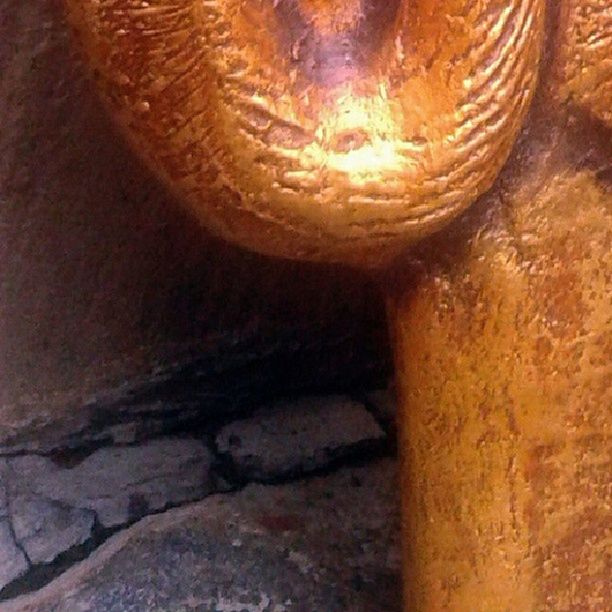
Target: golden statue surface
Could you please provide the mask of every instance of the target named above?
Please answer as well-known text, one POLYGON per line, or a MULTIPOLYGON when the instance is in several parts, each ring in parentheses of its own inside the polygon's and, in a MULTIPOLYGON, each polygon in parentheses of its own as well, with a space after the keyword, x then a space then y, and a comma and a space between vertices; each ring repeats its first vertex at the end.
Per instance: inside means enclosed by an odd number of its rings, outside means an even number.
POLYGON ((229 240, 267 254, 295 259, 336 262, 371 269, 386 287, 399 383, 406 610, 604 610, 612 606, 609 583, 612 486, 610 411, 612 404, 612 5, 609 0, 395 0, 387 3, 363 0, 66 0, 69 16, 107 105, 136 151, 204 225, 229 240))

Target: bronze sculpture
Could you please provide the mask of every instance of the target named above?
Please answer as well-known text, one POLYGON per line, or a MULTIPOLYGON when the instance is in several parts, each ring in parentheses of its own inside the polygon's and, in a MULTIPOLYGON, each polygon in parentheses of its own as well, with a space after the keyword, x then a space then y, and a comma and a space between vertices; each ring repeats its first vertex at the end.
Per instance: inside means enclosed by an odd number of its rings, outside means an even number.
POLYGON ((139 154, 210 229, 227 238, 268 254, 299 259, 333 261, 371 269, 386 285, 402 407, 400 418, 404 507, 406 610, 598 610, 610 605, 605 546, 610 532, 610 421, 612 361, 610 138, 612 126, 612 8, 608 0, 398 1, 380 7, 372 1, 276 0, 67 0, 69 14, 110 109, 139 154))

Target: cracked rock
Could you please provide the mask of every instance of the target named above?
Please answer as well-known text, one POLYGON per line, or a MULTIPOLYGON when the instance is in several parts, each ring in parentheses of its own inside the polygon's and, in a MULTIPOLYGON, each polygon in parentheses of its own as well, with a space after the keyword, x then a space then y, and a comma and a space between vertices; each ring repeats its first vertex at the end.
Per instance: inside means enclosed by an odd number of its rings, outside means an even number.
MULTIPOLYGON (((48 457, 30 455, 17 457, 8 460, 12 473, 10 485, 12 498, 42 499, 52 516, 45 519, 48 525, 61 525, 66 516, 59 508, 67 512, 76 509, 87 509, 95 512, 103 527, 113 527, 130 522, 146 514, 176 504, 201 498, 209 492, 211 453, 199 440, 166 438, 152 441, 139 446, 101 448, 73 467, 60 466, 48 457)), ((84 529, 88 519, 79 514, 82 521, 81 528, 84 529)), ((81 537, 73 534, 72 539, 81 537)))
POLYGON ((384 441, 385 434, 374 418, 362 404, 343 396, 305 398, 290 402, 280 402, 258 412, 251 418, 233 422, 221 429, 215 441, 220 452, 229 456, 242 476, 259 480, 266 480, 315 470, 324 467, 334 460, 384 441))
POLYGON ((23 552, 17 545, 13 536, 12 528, 10 523, 8 501, 6 484, 7 480, 7 466, 5 460, 0 459, 0 590, 7 584, 20 576, 27 571, 29 564, 23 552))
POLYGON ((0 518, 0 590, 12 581, 22 575, 28 570, 29 566, 28 562, 22 550, 16 545, 8 518, 0 518))
POLYGON ((54 560, 61 553, 87 541, 91 535, 95 520, 95 515, 94 511, 77 508, 73 508, 61 503, 45 499, 21 496, 11 501, 11 511, 14 533, 17 540, 29 558, 31 563, 48 563, 54 560))
POLYGON ((238 612, 291 612, 312 611, 335 612, 395 612, 400 610, 401 581, 400 576, 399 520, 395 461, 383 459, 358 468, 345 468, 333 474, 278 486, 252 484, 235 494, 210 496, 206 500, 145 519, 112 537, 88 558, 37 592, 8 602, 7 612, 71 612, 79 610, 104 611, 194 610, 238 612))

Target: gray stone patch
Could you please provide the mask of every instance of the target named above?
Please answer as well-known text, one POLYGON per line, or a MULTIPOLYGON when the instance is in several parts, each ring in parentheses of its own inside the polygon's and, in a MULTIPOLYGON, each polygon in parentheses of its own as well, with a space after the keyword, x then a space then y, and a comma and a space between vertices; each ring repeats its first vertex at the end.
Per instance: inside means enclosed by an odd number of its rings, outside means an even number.
POLYGON ((7 483, 8 469, 7 465, 6 460, 0 458, 0 520, 8 515, 7 483))
MULTIPOLYGON (((168 506, 201 498, 209 492, 211 453, 199 440, 168 438, 150 441, 140 446, 101 448, 70 469, 57 465, 48 457, 30 455, 16 457, 8 460, 13 475, 10 482, 11 496, 14 500, 20 497, 43 500, 56 510, 55 502, 66 507, 76 509, 88 509, 95 512, 103 527, 112 527, 127 523, 147 513, 160 510, 168 506)), ((60 519, 57 513, 50 523, 60 519)))
POLYGON ((11 501, 11 512, 14 534, 17 541, 26 553, 32 563, 48 563, 54 560, 61 553, 87 541, 91 535, 95 520, 95 513, 90 510, 69 507, 61 503, 40 498, 33 498, 21 496, 11 501))
POLYGON ((12 581, 21 576, 29 569, 29 564, 24 554, 15 543, 8 518, 0 518, 0 590, 12 581))
POLYGON ((27 559, 23 552, 17 545, 14 538, 9 516, 9 512, 7 488, 8 471, 6 461, 0 458, 0 590, 13 580, 24 574, 28 570, 29 566, 27 559))
POLYGON ((365 445, 380 442, 385 438, 385 434, 374 418, 362 404, 343 396, 303 398, 292 402, 280 402, 259 411, 251 418, 233 422, 222 428, 216 438, 217 449, 231 458, 235 466, 244 477, 264 480, 299 472, 309 472, 325 466, 335 459, 346 455, 365 445))
POLYGON ((222 612, 347 612, 399 612, 401 591, 399 539, 399 508, 394 460, 384 459, 359 468, 342 469, 334 474, 279 486, 253 484, 232 495, 214 495, 201 502, 146 518, 110 539, 90 556, 38 592, 0 604, 1 612, 71 612, 78 610, 133 612, 195 610, 222 612))

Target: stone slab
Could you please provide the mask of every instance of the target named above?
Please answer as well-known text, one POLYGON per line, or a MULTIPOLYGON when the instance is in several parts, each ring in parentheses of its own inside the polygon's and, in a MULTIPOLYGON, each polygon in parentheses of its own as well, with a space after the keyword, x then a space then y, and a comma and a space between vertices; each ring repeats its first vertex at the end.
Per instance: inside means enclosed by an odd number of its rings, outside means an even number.
POLYGON ((32 564, 49 563, 62 553, 87 541, 90 537, 94 528, 95 516, 94 511, 78 508, 74 508, 58 502, 45 499, 22 496, 11 500, 11 512, 13 528, 16 541, 26 553, 32 564))
POLYGON ((291 402, 279 402, 260 410, 253 416, 247 419, 235 421, 222 428, 216 438, 218 451, 230 457, 239 474, 247 479, 268 480, 298 473, 306 473, 326 466, 332 461, 370 445, 383 442, 385 434, 374 418, 361 403, 344 396, 304 397, 291 402))
POLYGON ((389 459, 382 459, 359 468, 344 469, 325 477, 318 477, 280 486, 253 484, 237 493, 212 496, 203 501, 147 518, 113 537, 88 558, 36 593, 18 598, 0 605, 0 612, 147 611, 173 610, 282 612, 286 611, 365 612, 392 612, 400 610, 399 547, 399 525, 395 463, 389 459))
POLYGON ((200 440, 167 438, 150 441, 140 446, 110 447, 99 449, 75 466, 64 466, 45 456, 29 455, 20 456, 7 460, 13 474, 10 485, 12 498, 22 497, 38 498, 70 507, 91 510, 95 512, 102 526, 112 527, 127 523, 153 511, 161 510, 169 506, 201 498, 209 492, 209 482, 211 459, 211 453, 200 440))
POLYGON ((13 580, 23 575, 29 568, 28 562, 23 552, 16 544, 8 518, 0 518, 0 589, 13 580))
POLYGON ((24 574, 29 568, 29 564, 24 553, 17 545, 10 520, 7 490, 8 468, 5 460, 0 459, 0 590, 8 583, 24 574))

